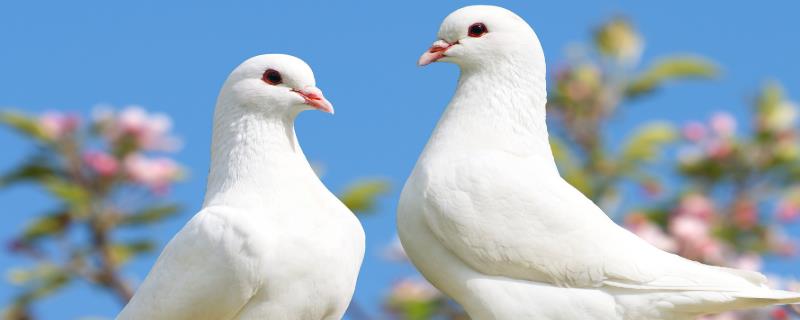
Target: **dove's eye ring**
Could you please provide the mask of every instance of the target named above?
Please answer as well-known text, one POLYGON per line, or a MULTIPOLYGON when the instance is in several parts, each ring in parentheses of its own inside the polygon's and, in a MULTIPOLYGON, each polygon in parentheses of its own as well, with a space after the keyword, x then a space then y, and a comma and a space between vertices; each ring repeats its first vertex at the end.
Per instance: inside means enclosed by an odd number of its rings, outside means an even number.
POLYGON ((263 81, 271 85, 278 85, 282 83, 282 78, 281 73, 273 69, 268 69, 263 73, 262 78, 263 81))
POLYGON ((488 32, 488 30, 485 25, 486 24, 480 23, 473 23, 468 29, 468 35, 471 37, 480 37, 488 32))

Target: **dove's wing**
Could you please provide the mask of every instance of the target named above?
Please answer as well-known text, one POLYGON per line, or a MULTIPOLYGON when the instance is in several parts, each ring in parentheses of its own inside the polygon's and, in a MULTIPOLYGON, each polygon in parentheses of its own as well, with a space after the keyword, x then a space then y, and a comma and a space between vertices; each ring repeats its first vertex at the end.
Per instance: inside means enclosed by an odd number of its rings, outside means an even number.
POLYGON ((120 314, 117 319, 179 320, 184 319, 233 319, 251 297, 254 291, 255 279, 249 278, 253 270, 246 270, 247 266, 252 266, 253 262, 246 252, 247 241, 239 225, 230 221, 230 217, 221 213, 222 209, 207 208, 195 216, 167 245, 133 298, 120 314))
POLYGON ((423 209, 427 223, 437 238, 450 250, 474 269, 485 274, 550 283, 560 286, 589 288, 607 286, 630 289, 736 291, 760 287, 767 280, 759 273, 707 266, 657 249, 614 223, 592 202, 562 179, 547 159, 521 158, 503 151, 488 151, 480 156, 459 158, 444 155, 441 160, 432 160, 422 166, 425 203, 423 209))

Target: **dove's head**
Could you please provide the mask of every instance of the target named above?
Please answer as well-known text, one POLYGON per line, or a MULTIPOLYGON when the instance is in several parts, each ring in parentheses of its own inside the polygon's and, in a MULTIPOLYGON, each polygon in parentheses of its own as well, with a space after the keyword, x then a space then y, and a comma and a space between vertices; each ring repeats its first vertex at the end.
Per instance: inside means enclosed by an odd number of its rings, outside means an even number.
POLYGON ((538 38, 532 29, 524 20, 514 13, 501 7, 481 5, 463 7, 455 11, 446 17, 440 27, 438 34, 438 40, 434 42, 430 49, 420 57, 418 64, 422 66, 438 61, 455 63, 462 67, 478 67, 483 66, 490 67, 495 64, 522 59, 539 58, 544 61, 542 50, 538 38))
POLYGON ((255 112, 261 112, 278 115, 296 114, 304 110, 315 109, 329 113, 334 113, 332 105, 324 97, 321 90, 315 86, 315 79, 311 68, 301 59, 289 55, 279 54, 265 54, 250 58, 238 66, 229 76, 224 85, 219 98, 226 101, 225 105, 234 105, 255 112))

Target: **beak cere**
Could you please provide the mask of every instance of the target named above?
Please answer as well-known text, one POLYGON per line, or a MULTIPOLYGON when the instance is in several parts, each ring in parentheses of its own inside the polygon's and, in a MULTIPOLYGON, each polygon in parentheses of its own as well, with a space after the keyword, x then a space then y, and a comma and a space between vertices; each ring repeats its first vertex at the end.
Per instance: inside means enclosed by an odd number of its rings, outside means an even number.
POLYGON ((306 104, 316 109, 327 113, 334 114, 334 110, 332 105, 323 95, 321 90, 315 87, 309 86, 302 89, 292 89, 292 91, 298 94, 304 98, 306 104))
POLYGON ((418 66, 424 66, 437 61, 442 58, 446 56, 445 52, 453 45, 443 40, 439 40, 434 42, 429 50, 422 55, 418 61, 418 66))

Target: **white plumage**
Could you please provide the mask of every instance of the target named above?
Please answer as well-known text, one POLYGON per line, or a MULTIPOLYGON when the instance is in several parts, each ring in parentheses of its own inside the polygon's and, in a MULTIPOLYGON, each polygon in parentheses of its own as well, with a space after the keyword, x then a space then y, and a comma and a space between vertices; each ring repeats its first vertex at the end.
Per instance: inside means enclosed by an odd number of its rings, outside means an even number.
POLYGON ((454 62, 460 66, 461 73, 455 94, 435 129, 404 188, 398 210, 398 228, 402 243, 412 261, 430 282, 459 302, 473 319, 688 319, 702 314, 774 304, 800 302, 800 294, 766 288, 766 277, 758 273, 705 265, 659 250, 614 223, 591 201, 560 177, 550 149, 545 121, 545 62, 539 39, 525 21, 510 11, 494 6, 471 6, 455 11, 444 20, 438 34, 440 39, 420 60, 421 66, 436 61, 454 62))
POLYGON ((314 108, 333 113, 333 109, 316 87, 312 71, 302 60, 286 55, 260 55, 245 61, 232 72, 222 88, 215 110, 210 173, 203 207, 168 244, 133 298, 117 319, 215 319, 327 319, 341 319, 350 301, 364 252, 364 233, 357 219, 320 181, 308 163, 297 141, 293 121, 301 110, 314 108))

